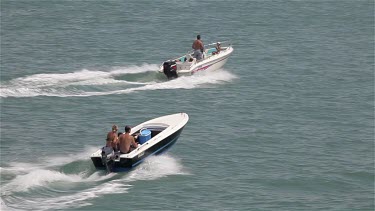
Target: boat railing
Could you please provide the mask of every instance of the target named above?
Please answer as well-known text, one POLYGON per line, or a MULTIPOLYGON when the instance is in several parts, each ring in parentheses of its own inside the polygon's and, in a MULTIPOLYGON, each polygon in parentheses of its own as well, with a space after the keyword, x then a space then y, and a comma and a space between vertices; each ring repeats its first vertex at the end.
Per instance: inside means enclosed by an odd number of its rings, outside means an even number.
MULTIPOLYGON (((211 49, 215 49, 217 45, 218 42, 213 42, 215 43, 212 43, 204 45, 205 52, 207 53, 207 51, 209 51, 211 49)), ((223 41, 221 42, 220 43, 221 47, 225 49, 232 45, 233 44, 229 41, 223 41)), ((186 53, 192 55, 194 52, 194 50, 191 50, 186 53)))
MULTIPOLYGON (((213 42, 215 43, 212 43, 204 45, 205 52, 205 56, 210 57, 212 55, 212 51, 214 51, 218 42, 213 42)), ((188 50, 187 53, 182 56, 173 59, 173 61, 175 61, 184 62, 187 54, 191 55, 192 56, 194 52, 194 50, 188 50)), ((221 42, 220 43, 222 48, 224 48, 223 50, 227 49, 228 47, 232 45, 231 41, 223 41, 221 42)), ((204 60, 199 60, 201 61, 197 61, 197 63, 198 63, 204 60)))
MULTIPOLYGON (((228 47, 232 45, 230 41, 224 41, 220 42, 221 47, 228 47)), ((212 43, 204 45, 205 49, 212 48, 212 47, 216 47, 216 46, 218 42, 213 42, 215 43, 212 43)))

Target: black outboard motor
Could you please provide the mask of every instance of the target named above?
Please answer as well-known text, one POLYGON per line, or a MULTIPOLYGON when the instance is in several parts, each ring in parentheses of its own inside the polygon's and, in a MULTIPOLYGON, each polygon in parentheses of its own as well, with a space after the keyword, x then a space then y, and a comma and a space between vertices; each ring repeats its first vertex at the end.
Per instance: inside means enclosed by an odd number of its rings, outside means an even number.
POLYGON ((167 61, 163 63, 163 71, 164 73, 167 77, 169 79, 177 78, 178 77, 176 69, 176 62, 174 61, 167 61))
POLYGON ((114 163, 114 153, 112 152, 108 153, 108 151, 106 151, 107 147, 103 147, 101 155, 102 159, 102 163, 105 167, 107 171, 107 173, 113 172, 112 171, 114 163))

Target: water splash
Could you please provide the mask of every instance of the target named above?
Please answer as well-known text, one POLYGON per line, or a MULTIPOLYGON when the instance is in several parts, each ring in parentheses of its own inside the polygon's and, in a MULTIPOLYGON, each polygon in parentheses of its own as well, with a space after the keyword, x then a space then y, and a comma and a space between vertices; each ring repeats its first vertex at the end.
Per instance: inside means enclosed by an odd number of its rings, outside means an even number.
POLYGON ((93 147, 86 147, 83 153, 75 154, 70 154, 65 156, 61 155, 53 157, 49 157, 34 163, 9 163, 10 167, 1 167, 1 174, 7 175, 6 174, 15 176, 13 179, 2 187, 1 193, 7 195, 16 192, 27 192, 34 188, 45 188, 56 182, 69 183, 79 183, 96 182, 106 180, 111 178, 116 174, 105 174, 102 172, 90 172, 89 158, 89 154, 98 149, 93 147), (84 161, 87 163, 86 167, 80 169, 80 170, 73 173, 68 173, 58 170, 62 167, 71 165, 80 161, 84 161))
MULTIPOLYGON (((132 171, 126 173, 116 174, 117 173, 106 174, 98 170, 88 176, 85 170, 71 174, 64 173, 57 170, 49 169, 51 165, 47 163, 41 164, 35 164, 34 167, 30 167, 28 172, 18 175, 3 186, 1 190, 1 205, 5 210, 20 209, 35 209, 39 210, 62 209, 82 207, 91 205, 91 200, 95 198, 110 194, 121 194, 128 193, 131 188, 136 188, 134 182, 141 180, 155 180, 172 175, 189 175, 180 162, 180 160, 168 154, 157 156, 153 156, 149 158, 132 171), (77 187, 78 185, 80 188, 67 189, 66 187, 77 187)), ((69 165, 68 161, 76 155, 67 155, 67 160, 57 156, 51 160, 59 161, 57 165, 69 165)), ((23 164, 20 164, 16 167, 11 165, 9 168, 20 169, 23 164)), ((86 147, 86 151, 90 151, 94 147, 86 147)))
POLYGON ((133 74, 149 74, 146 72, 151 72, 155 73, 159 65, 145 64, 141 66, 132 66, 121 68, 117 68, 107 71, 96 71, 84 69, 76 72, 59 74, 39 74, 18 78, 8 81, 3 82, 0 86, 0 97, 28 97, 45 96, 68 97, 81 97, 120 94, 124 94, 139 91, 166 89, 191 89, 199 87, 205 84, 217 84, 230 81, 237 77, 232 74, 223 70, 211 72, 205 72, 195 75, 187 77, 182 77, 169 81, 160 81, 154 77, 149 81, 135 81, 131 79, 133 74), (101 91, 97 91, 99 87, 101 91))
POLYGON ((92 188, 89 188, 79 192, 66 194, 64 195, 48 197, 47 198, 48 194, 44 194, 41 196, 35 196, 35 194, 29 197, 20 197, 12 196, 6 197, 2 196, 3 200, 2 207, 12 208, 16 210, 20 209, 35 210, 54 210, 65 209, 73 207, 77 208, 87 206, 92 204, 89 200, 100 197, 104 195, 117 193, 127 193, 130 185, 112 182, 106 182, 108 183, 101 184, 92 188))
POLYGON ((76 174, 77 175, 67 175, 63 173, 55 171, 49 170, 38 169, 31 171, 31 172, 24 175, 19 175, 9 183, 5 185, 2 189, 2 194, 6 195, 10 194, 14 192, 25 192, 34 187, 41 186, 46 186, 50 183, 57 181, 73 182, 77 182, 82 181, 82 177, 76 174))
POLYGON ((154 180, 165 177, 171 175, 189 175, 189 173, 185 170, 181 164, 178 159, 166 154, 158 156, 152 156, 147 159, 138 167, 133 171, 132 171, 122 180, 130 182, 141 180, 154 180))
POLYGON ((14 174, 16 175, 28 173, 35 170, 50 168, 54 168, 63 166, 69 164, 73 162, 81 161, 85 161, 89 160, 89 155, 100 148, 97 146, 85 146, 85 147, 81 152, 77 153, 56 155, 53 157, 47 156, 49 157, 39 157, 42 159, 36 161, 32 163, 16 162, 10 162, 8 167, 0 167, 0 173, 3 174, 14 174))

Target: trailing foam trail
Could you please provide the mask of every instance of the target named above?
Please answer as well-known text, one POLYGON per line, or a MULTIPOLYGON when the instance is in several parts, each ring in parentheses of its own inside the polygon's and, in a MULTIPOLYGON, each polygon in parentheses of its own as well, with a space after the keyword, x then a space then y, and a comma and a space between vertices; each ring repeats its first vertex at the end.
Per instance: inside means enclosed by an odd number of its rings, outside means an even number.
MULTIPOLYGON (((143 73, 153 71, 159 67, 156 65, 145 64, 141 66, 133 66, 122 68, 118 68, 108 71, 94 71, 85 69, 75 72, 71 73, 53 74, 55 73, 45 74, 37 74, 29 76, 18 78, 10 81, 9 84, 14 85, 36 87, 59 86, 63 86, 70 85, 70 83, 98 80, 104 79, 106 80, 113 79, 114 76, 129 74, 143 73)), ((2 88, 4 86, 0 86, 2 88)))
POLYGON ((237 77, 228 72, 224 71, 214 71, 216 72, 205 73, 197 75, 180 77, 176 79, 164 82, 156 83, 157 82, 147 84, 143 86, 133 87, 124 89, 120 89, 111 91, 95 92, 85 92, 73 94, 60 95, 60 97, 70 97, 74 96, 78 97, 107 95, 118 94, 126 94, 138 91, 158 90, 169 89, 192 89, 197 88, 203 85, 215 84, 219 84, 230 81, 237 77))
POLYGON ((84 150, 82 152, 78 153, 74 153, 67 155, 57 155, 54 157, 46 157, 37 161, 32 163, 14 162, 10 162, 8 167, 0 167, 1 173, 2 174, 6 174, 6 173, 18 175, 23 174, 37 170, 48 168, 54 168, 62 166, 76 161, 80 161, 89 160, 89 158, 87 155, 98 149, 98 146, 86 146, 84 150))
POLYGON ((65 174, 57 171, 49 170, 36 170, 24 175, 20 175, 2 187, 2 207, 6 207, 4 203, 10 204, 17 209, 33 209, 42 210, 75 208, 91 205, 90 200, 109 194, 121 194, 128 193, 134 181, 145 180, 154 180, 171 175, 185 175, 190 173, 185 172, 182 165, 179 160, 166 154, 165 155, 153 156, 139 166, 133 171, 126 173, 120 178, 118 178, 119 174, 100 175, 95 173, 88 177, 85 177, 80 174, 65 174), (91 183, 87 186, 89 188, 77 191, 71 190, 67 191, 63 190, 65 188, 57 189, 58 185, 51 189, 51 185, 57 182, 69 186, 73 183, 91 183), (27 191, 31 194, 16 197, 14 193, 19 192, 25 192, 27 191), (119 179, 108 180, 114 177, 119 179))
POLYGON ((186 172, 181 164, 179 160, 167 154, 156 156, 148 157, 145 162, 134 170, 130 172, 122 180, 130 182, 132 181, 147 180, 154 180, 171 175, 188 175, 191 173, 186 172))
POLYGON ((223 70, 211 72, 204 72, 197 75, 182 77, 170 81, 158 82, 156 80, 148 82, 131 81, 115 79, 116 76, 154 71, 157 65, 145 65, 139 67, 135 66, 121 69, 119 68, 108 72, 84 70, 72 73, 58 74, 42 74, 32 75, 27 77, 19 78, 3 83, 0 87, 0 97, 26 97, 45 96, 68 97, 81 97, 107 95, 118 94, 125 94, 137 91, 168 89, 192 89, 205 84, 217 84, 230 81, 237 76, 223 70), (102 91, 90 91, 90 86, 93 86, 92 90, 97 90, 98 87, 102 87, 102 91))
POLYGON ((135 82, 123 80, 116 80, 114 77, 129 74, 145 73, 151 71, 153 72, 159 67, 156 65, 145 64, 141 66, 132 66, 121 68, 114 68, 109 71, 95 71, 84 69, 73 73, 51 74, 39 74, 18 78, 8 81, 2 82, 0 86, 0 97, 24 97, 47 96, 67 97, 68 96, 81 96, 85 91, 76 86, 89 86, 112 85, 143 85, 148 83, 135 82))
POLYGON ((11 195, 9 196, 2 196, 3 200, 10 204, 17 209, 38 210, 48 210, 65 209, 71 207, 76 208, 91 205, 89 200, 95 198, 108 194, 119 194, 126 193, 130 186, 130 185, 118 183, 110 181, 105 183, 85 190, 80 192, 73 193, 69 193, 69 195, 54 196, 46 198, 47 194, 41 195, 43 196, 30 195, 30 197, 15 197, 11 195))

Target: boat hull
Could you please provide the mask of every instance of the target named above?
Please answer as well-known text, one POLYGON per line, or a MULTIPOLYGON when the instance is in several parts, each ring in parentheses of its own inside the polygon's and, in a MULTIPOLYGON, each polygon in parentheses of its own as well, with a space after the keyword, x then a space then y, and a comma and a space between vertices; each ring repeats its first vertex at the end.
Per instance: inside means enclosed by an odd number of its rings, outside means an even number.
POLYGON ((94 165, 98 169, 105 169, 109 172, 117 172, 126 171, 140 164, 149 156, 162 154, 166 151, 177 141, 189 118, 186 113, 179 113, 160 117, 145 122, 136 126, 132 130, 131 135, 140 134, 141 131, 148 130, 151 132, 148 139, 139 143, 137 148, 126 154, 122 154, 118 152, 109 151, 101 149, 98 150, 91 155, 91 159, 94 165))
POLYGON ((190 74, 194 74, 201 71, 214 71, 223 67, 227 61, 229 57, 229 55, 228 55, 224 57, 216 60, 212 62, 205 64, 203 64, 197 67, 190 72, 190 74))
MULTIPOLYGON (((112 172, 118 172, 127 171, 143 162, 146 158, 152 155, 159 155, 165 152, 174 144, 175 144, 179 137, 183 129, 182 127, 181 129, 177 131, 169 136, 165 138, 139 155, 132 158, 123 158, 119 157, 118 159, 115 159, 110 163, 112 172)), ((92 155, 91 159, 95 167, 99 169, 106 169, 106 166, 103 164, 101 155, 99 156, 93 157, 92 155)))
POLYGON ((213 54, 212 50, 206 50, 205 57, 203 60, 198 61, 194 58, 191 62, 183 61, 184 59, 190 55, 180 57, 176 59, 169 60, 163 63, 159 68, 159 72, 164 74, 170 79, 176 78, 180 76, 192 75, 199 72, 206 71, 214 71, 223 67, 226 63, 228 59, 233 52, 232 46, 229 46, 222 50, 217 54, 213 54), (207 52, 210 51, 211 53, 207 52))

